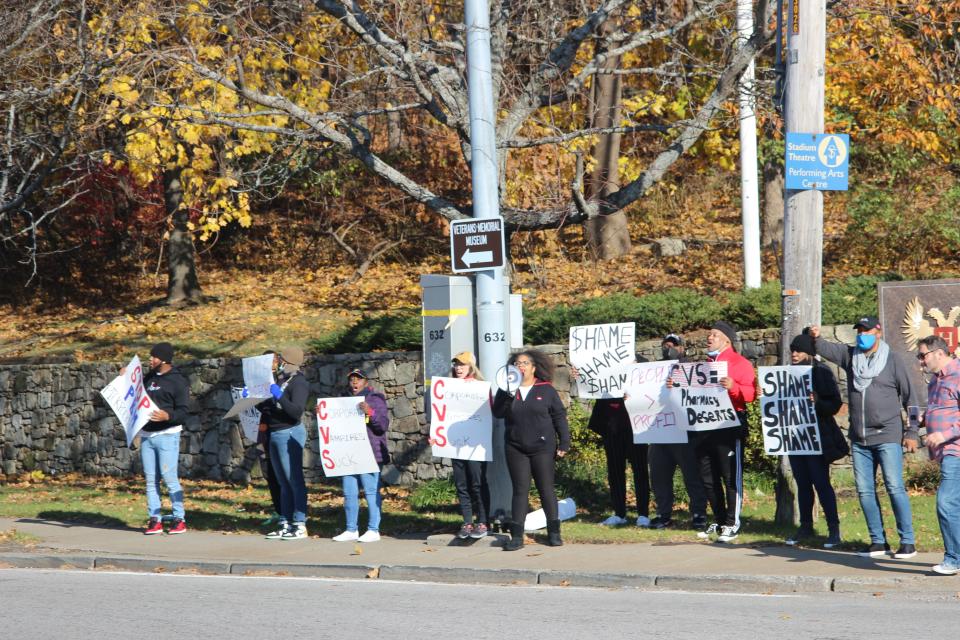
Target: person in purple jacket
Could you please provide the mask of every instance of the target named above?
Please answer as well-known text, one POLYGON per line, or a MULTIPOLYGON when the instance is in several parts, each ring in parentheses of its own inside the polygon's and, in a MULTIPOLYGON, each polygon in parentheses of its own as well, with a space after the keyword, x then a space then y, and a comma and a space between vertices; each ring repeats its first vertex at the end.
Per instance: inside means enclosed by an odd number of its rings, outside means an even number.
MULTIPOLYGON (((381 517, 380 470, 372 473, 348 475, 342 476, 346 522, 346 530, 332 539, 338 542, 358 541, 363 542, 376 542, 380 540, 379 528, 381 517), (369 515, 367 530, 362 536, 358 534, 359 501, 359 491, 361 486, 366 499, 369 515)), ((368 439, 373 450, 374 456, 380 468, 390 460, 387 446, 387 432, 389 425, 389 416, 385 396, 369 386, 367 374, 361 369, 357 368, 348 373, 349 396, 361 398, 358 407, 365 413, 368 439)))

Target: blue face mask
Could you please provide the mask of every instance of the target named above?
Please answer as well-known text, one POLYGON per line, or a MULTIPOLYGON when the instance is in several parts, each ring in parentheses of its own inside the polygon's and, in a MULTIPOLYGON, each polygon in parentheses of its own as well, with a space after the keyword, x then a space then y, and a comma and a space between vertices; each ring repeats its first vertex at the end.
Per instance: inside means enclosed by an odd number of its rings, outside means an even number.
POLYGON ((871 349, 874 345, 876 341, 876 337, 874 334, 864 333, 859 333, 857 337, 856 343, 858 348, 865 351, 871 349))
POLYGON ((719 355, 720 351, 719 349, 717 350, 709 351, 708 350, 707 355, 711 357, 715 357, 719 355))

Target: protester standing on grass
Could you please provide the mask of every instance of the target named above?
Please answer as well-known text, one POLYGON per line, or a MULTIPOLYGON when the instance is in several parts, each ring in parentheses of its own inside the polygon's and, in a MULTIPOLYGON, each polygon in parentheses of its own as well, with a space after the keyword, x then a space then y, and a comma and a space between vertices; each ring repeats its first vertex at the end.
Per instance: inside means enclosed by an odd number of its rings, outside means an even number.
POLYGON ((149 362, 149 372, 144 375, 143 382, 145 392, 156 407, 151 413, 149 422, 145 424, 140 433, 141 459, 145 477, 148 514, 149 519, 144 534, 155 535, 163 532, 161 509, 160 484, 161 479, 166 486, 171 500, 173 518, 167 530, 167 534, 181 534, 186 532, 183 492, 178 477, 180 437, 187 414, 189 399, 189 381, 173 366, 174 350, 169 342, 160 342, 151 347, 149 362))
POLYGON ((549 546, 562 546, 557 499, 554 484, 556 458, 564 456, 570 447, 570 434, 565 409, 552 383, 554 365, 550 357, 538 350, 532 349, 511 355, 507 364, 516 366, 522 377, 519 388, 514 394, 499 389, 494 400, 493 413, 495 417, 505 419, 505 452, 512 485, 512 508, 511 539, 504 545, 504 550, 515 551, 524 546, 524 525, 527 513, 531 475, 537 488, 547 520, 549 546))
MULTIPOLYGON (((489 488, 486 478, 486 462, 458 459, 452 459, 453 477, 464 523, 456 536, 461 539, 480 539, 488 535, 489 488), (474 524, 474 513, 477 519, 474 524)), ((451 377, 459 379, 470 380, 485 380, 477 367, 476 358, 472 352, 465 351, 455 355, 452 361, 451 377)))
MULTIPOLYGON (((673 525, 672 515, 674 502, 674 478, 676 467, 680 467, 689 500, 689 505, 692 518, 690 525, 694 530, 701 531, 707 527, 706 512, 707 499, 702 480, 699 473, 697 460, 693 445, 688 443, 667 443, 651 444, 648 450, 650 476, 656 508, 656 514, 649 524, 652 529, 663 529, 673 525)), ((661 345, 661 361, 675 360, 679 362, 688 362, 683 338, 679 334, 670 333, 663 338, 661 345)))
POLYGON ((368 382, 368 376, 363 369, 357 368, 348 373, 348 397, 359 398, 358 407, 364 414, 368 439, 379 468, 376 472, 360 474, 344 475, 342 479, 346 525, 346 530, 332 538, 337 542, 359 541, 364 543, 380 541, 379 529, 381 518, 380 470, 389 460, 387 445, 387 432, 389 425, 389 416, 385 396, 373 389, 368 382), (368 507, 368 526, 364 534, 360 535, 358 530, 359 510, 359 493, 362 488, 368 507))
POLYGON ((303 470, 303 451, 306 441, 306 431, 303 420, 309 389, 308 383, 300 368, 304 361, 304 352, 298 347, 286 347, 275 361, 275 376, 277 382, 270 387, 271 398, 256 406, 261 412, 261 421, 266 424, 269 432, 269 452, 270 462, 280 486, 280 521, 277 529, 267 534, 267 538, 273 540, 296 540, 306 538, 307 493, 303 470))
POLYGON ((701 478, 716 521, 697 536, 706 540, 716 533, 718 542, 730 542, 738 538, 743 494, 743 446, 747 436, 747 424, 746 405, 756 398, 756 375, 752 364, 735 350, 736 328, 724 321, 716 321, 707 336, 708 361, 727 363, 728 372, 726 377, 721 378, 720 383, 726 389, 739 422, 737 426, 690 434, 701 469, 701 478))
POLYGON ((881 326, 877 317, 863 316, 852 327, 857 331, 856 345, 852 347, 820 339, 820 326, 810 326, 809 333, 816 341, 816 352, 846 371, 850 420, 849 433, 854 474, 860 504, 872 542, 858 554, 864 557, 881 557, 890 553, 882 517, 879 497, 876 490, 876 473, 879 466, 892 505, 900 542, 899 548, 893 557, 908 560, 916 555, 911 505, 903 482, 903 447, 910 452, 916 451, 918 446, 917 424, 909 424, 905 430, 901 411, 920 411, 908 370, 901 358, 882 338, 881 326))
POLYGON ((824 364, 816 360, 815 340, 808 333, 795 336, 790 345, 792 365, 812 365, 812 396, 819 429, 822 453, 818 455, 789 455, 790 464, 796 483, 799 508, 800 527, 794 535, 786 540, 787 545, 794 545, 814 535, 813 521, 814 489, 823 509, 828 527, 828 538, 823 547, 832 548, 841 544, 836 496, 830 480, 830 463, 847 455, 849 449, 834 417, 842 405, 841 395, 832 371, 824 364))
MULTIPOLYGON (((282 509, 281 488, 273 466, 270 461, 269 440, 270 431, 267 424, 263 421, 261 416, 258 432, 257 443, 258 456, 262 474, 266 480, 271 498, 273 513, 260 524, 267 527, 279 525, 281 518, 280 513, 282 509)), ((275 371, 279 362, 279 356, 271 351, 266 351, 263 355, 274 354, 273 367, 275 371)))
POLYGON ((960 572, 960 361, 952 357, 947 343, 940 336, 927 336, 918 341, 918 358, 922 366, 933 374, 928 386, 928 396, 924 424, 926 428, 925 443, 931 458, 940 464, 941 479, 937 494, 937 516, 944 543, 944 560, 931 568, 933 572, 943 575, 954 575, 960 572))

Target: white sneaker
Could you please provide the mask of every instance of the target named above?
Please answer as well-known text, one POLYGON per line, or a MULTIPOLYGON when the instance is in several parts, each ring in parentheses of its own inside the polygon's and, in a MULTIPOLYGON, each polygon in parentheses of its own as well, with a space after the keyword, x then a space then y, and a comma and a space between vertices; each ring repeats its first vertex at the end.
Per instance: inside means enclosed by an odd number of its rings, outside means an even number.
POLYGON ((718 524, 712 523, 705 530, 697 532, 697 537, 701 539, 708 539, 712 536, 718 534, 718 524))
POLYGON ((378 531, 368 530, 357 539, 360 543, 376 542, 380 541, 381 537, 378 531))
POLYGON ((611 527, 624 525, 628 523, 627 519, 614 514, 609 517, 602 522, 601 521, 601 526, 606 526, 611 527))
POLYGON ((304 523, 294 523, 293 525, 286 528, 281 537, 282 540, 293 540, 306 539, 308 536, 306 527, 304 523))
POLYGON ((642 515, 637 518, 636 522, 636 526, 639 527, 648 528, 650 525, 650 518, 642 515))
POLYGON ((937 574, 944 575, 955 575, 960 571, 960 567, 955 566, 950 564, 945 562, 935 565, 930 569, 937 574))
POLYGON ((719 542, 725 543, 734 541, 738 536, 738 530, 731 526, 722 526, 720 534, 717 539, 718 543, 719 542))
POLYGON ((347 530, 338 535, 333 537, 332 540, 336 542, 349 542, 356 541, 360 538, 357 530, 351 531, 347 530))

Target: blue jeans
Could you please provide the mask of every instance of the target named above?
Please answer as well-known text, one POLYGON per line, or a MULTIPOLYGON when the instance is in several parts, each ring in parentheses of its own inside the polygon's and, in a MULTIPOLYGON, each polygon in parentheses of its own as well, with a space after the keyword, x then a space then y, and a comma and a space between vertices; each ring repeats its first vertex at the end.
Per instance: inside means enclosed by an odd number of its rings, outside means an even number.
POLYGON ((379 491, 380 471, 370 473, 342 476, 347 531, 358 531, 359 505, 359 489, 361 485, 368 505, 369 514, 368 531, 379 531, 381 516, 381 506, 382 498, 379 491))
POLYGON ((960 568, 960 457, 949 455, 942 458, 941 465, 941 481, 937 494, 937 514, 944 543, 944 563, 960 568))
POLYGON ((270 453, 270 462, 280 487, 280 515, 284 522, 298 524, 306 522, 307 494, 303 470, 303 450, 306 439, 306 430, 302 423, 287 429, 271 430, 269 439, 270 453))
POLYGON ((903 482, 903 453, 900 443, 886 443, 871 445, 852 443, 851 452, 855 479, 859 500, 873 544, 884 544, 886 540, 879 499, 876 490, 876 469, 880 467, 885 485, 894 513, 900 544, 915 544, 911 507, 903 482))
POLYGON ((149 518, 161 518, 160 478, 166 486, 171 498, 173 518, 184 519, 183 491, 178 479, 178 467, 180 443, 180 432, 149 437, 141 433, 141 459, 145 477, 148 513, 149 518))

